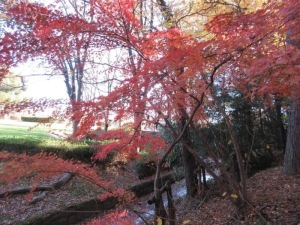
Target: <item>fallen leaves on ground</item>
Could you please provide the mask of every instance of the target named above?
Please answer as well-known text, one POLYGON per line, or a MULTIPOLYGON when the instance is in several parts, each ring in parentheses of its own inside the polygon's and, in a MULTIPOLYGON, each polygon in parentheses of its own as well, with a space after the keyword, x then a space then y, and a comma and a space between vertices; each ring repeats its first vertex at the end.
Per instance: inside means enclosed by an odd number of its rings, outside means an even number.
POLYGON ((196 208, 188 210, 186 213, 179 212, 179 220, 183 222, 189 220, 191 225, 205 224, 222 225, 252 224, 263 225, 298 225, 300 222, 300 175, 288 176, 282 172, 282 167, 275 167, 260 172, 256 174, 248 180, 248 185, 249 201, 244 208, 238 209, 230 200, 230 196, 222 196, 222 192, 217 196, 208 200, 196 208))

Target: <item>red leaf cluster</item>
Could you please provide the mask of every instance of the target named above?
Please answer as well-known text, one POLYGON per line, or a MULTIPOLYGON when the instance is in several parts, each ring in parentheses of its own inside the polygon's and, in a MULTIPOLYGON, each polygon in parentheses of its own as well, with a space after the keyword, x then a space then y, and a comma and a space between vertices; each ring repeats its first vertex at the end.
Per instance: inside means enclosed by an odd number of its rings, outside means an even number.
POLYGON ((109 190, 111 185, 109 182, 100 179, 95 169, 88 165, 84 164, 80 162, 70 161, 64 160, 53 155, 49 155, 42 153, 36 155, 30 156, 26 154, 17 154, 6 152, 0 152, 0 160, 2 169, 1 173, 6 175, 4 176, 0 176, 0 182, 7 183, 19 180, 20 178, 33 177, 37 181, 41 178, 50 178, 61 174, 65 172, 71 172, 75 174, 84 178, 93 184, 105 190, 109 190))

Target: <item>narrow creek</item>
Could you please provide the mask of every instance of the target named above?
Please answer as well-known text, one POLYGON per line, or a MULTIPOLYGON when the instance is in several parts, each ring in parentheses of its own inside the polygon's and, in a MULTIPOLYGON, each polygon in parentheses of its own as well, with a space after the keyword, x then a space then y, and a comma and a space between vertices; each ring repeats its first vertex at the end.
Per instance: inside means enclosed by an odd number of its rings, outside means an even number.
MULTIPOLYGON (((155 210, 154 208, 154 204, 152 205, 147 204, 147 200, 151 198, 153 194, 153 193, 150 194, 139 199, 138 200, 134 206, 135 210, 141 213, 140 216, 145 220, 149 220, 150 218, 154 216, 155 210)), ((185 179, 181 179, 183 180, 178 181, 173 184, 172 185, 172 189, 173 199, 174 201, 179 200, 185 196, 187 192, 185 185, 185 179)), ((139 218, 135 220, 135 225, 140 225, 145 224, 141 218, 139 218)), ((163 199, 165 207, 167 206, 167 199, 166 194, 163 194, 163 199)), ((206 180, 209 181, 213 179, 214 178, 207 173, 206 176, 206 180)))
MULTIPOLYGON (((122 209, 117 209, 121 213, 119 217, 125 219, 125 217, 129 218, 134 224, 139 225, 145 225, 145 221, 151 221, 154 217, 155 212, 155 208, 154 204, 150 205, 146 202, 153 197, 153 180, 151 180, 146 182, 141 186, 134 188, 134 192, 137 194, 138 198, 133 202, 129 204, 122 209), (126 210, 123 212, 120 211, 126 210)), ((176 182, 171 185, 172 189, 173 199, 175 203, 175 206, 185 200, 186 190, 185 184, 185 180, 182 176, 180 180, 178 178, 176 182)), ((80 225, 84 225, 88 222, 97 219, 103 218, 110 212, 114 212, 114 205, 112 208, 104 210, 103 211, 93 215, 88 218, 82 220, 76 224, 80 225)), ((171 178, 176 180, 171 173, 164 177, 165 182, 171 178)), ((207 173, 206 174, 206 181, 210 181, 214 178, 207 173)), ((163 200, 166 207, 167 204, 167 198, 166 194, 163 194, 163 200)), ((96 204, 97 208, 101 205, 96 204)))

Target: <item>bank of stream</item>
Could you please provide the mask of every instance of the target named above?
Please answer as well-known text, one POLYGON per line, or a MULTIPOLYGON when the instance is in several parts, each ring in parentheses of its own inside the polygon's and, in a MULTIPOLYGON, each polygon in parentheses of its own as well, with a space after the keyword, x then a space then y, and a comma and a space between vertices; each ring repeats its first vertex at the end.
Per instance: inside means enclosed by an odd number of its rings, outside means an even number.
MULTIPOLYGON (((153 184, 155 180, 149 180, 151 181, 144 182, 140 185, 134 186, 132 189, 138 198, 133 202, 129 204, 124 206, 121 211, 123 210, 127 210, 127 216, 129 217, 133 224, 140 225, 144 225, 146 221, 151 221, 154 217, 154 204, 150 205, 148 204, 148 200, 152 198, 154 193, 153 192, 154 188, 153 184), (140 190, 137 193, 136 190, 140 190)), ((182 173, 175 176, 173 175, 168 175, 163 177, 163 182, 164 184, 167 180, 171 180, 172 184, 171 186, 172 188, 173 199, 175 203, 183 200, 186 194, 186 190, 185 181, 183 174, 182 173)), ((108 213, 114 211, 114 209, 101 212, 93 218, 88 219, 83 222, 78 223, 78 225, 83 225, 90 221, 94 219, 101 218, 105 217, 108 213)), ((165 193, 162 198, 166 207, 167 204, 167 198, 165 193)), ((206 178, 207 182, 210 182, 213 178, 207 173, 206 178)), ((151 224, 151 222, 148 223, 151 224)))
MULTIPOLYGON (((3 224, 10 225, 70 225, 77 224, 81 222, 86 219, 96 217, 100 213, 104 213, 115 208, 118 203, 117 197, 109 197, 103 200, 100 200, 96 198, 92 198, 89 200, 82 201, 68 206, 64 208, 60 208, 44 214, 37 212, 35 216, 32 216, 26 219, 17 221, 18 220, 6 220, 5 218, 2 220, 3 224)), ((154 180, 147 180, 131 187, 128 189, 132 192, 139 198, 149 194, 149 193, 153 192, 154 186, 154 180)), ((176 181, 184 179, 182 174, 176 174, 170 173, 162 177, 164 183, 169 180, 173 183, 176 181)), ((147 214, 151 213, 150 210, 147 214)))

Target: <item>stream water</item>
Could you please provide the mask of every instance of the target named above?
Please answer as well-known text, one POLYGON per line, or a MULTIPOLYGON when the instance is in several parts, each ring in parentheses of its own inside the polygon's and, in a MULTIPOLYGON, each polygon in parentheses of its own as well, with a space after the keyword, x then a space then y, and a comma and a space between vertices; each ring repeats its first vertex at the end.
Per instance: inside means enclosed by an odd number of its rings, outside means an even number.
MULTIPOLYGON (((138 204, 140 207, 141 208, 136 210, 143 213, 140 214, 141 217, 142 217, 146 220, 147 220, 151 217, 153 217, 155 213, 154 208, 154 204, 152 205, 147 204, 147 200, 145 196, 138 201, 138 204)), ((180 181, 175 182, 177 183, 172 184, 172 188, 173 200, 175 201, 184 197, 186 194, 187 193, 185 185, 185 181, 184 179, 180 181)), ((141 218, 138 218, 138 219, 135 220, 135 224, 138 225, 140 225, 145 224, 141 218)), ((165 193, 163 196, 164 205, 167 206, 167 198, 165 193)), ((206 180, 208 181, 213 179, 213 177, 208 174, 206 174, 206 180)), ((152 194, 148 198, 152 197, 153 193, 152 194)))

